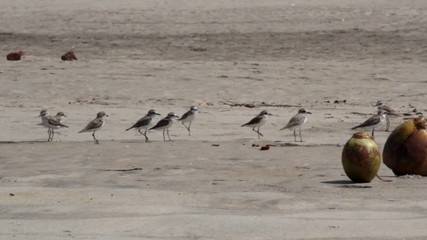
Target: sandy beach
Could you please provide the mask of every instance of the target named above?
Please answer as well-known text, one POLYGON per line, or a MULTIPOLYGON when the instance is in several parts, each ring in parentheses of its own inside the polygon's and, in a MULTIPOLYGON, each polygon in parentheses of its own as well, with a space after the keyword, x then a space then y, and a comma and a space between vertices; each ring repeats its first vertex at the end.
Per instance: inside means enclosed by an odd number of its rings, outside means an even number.
MULTIPOLYGON (((425 113, 427 62, 427 1, 406 1, 296 0, 236 1, 232 0, 120 1, 0 0, 0 82, 0 239, 240 239, 249 240, 272 239, 426 239, 427 195, 424 178, 417 176, 395 177, 390 169, 382 164, 378 175, 393 182, 383 182, 376 178, 368 184, 352 184, 341 167, 341 150, 354 131, 350 129, 376 113, 374 105, 379 99, 404 114, 425 113), (171 142, 163 142, 162 131, 149 131, 149 144, 137 131, 124 131, 152 108, 162 114, 157 121, 171 112, 181 115, 194 105, 200 109, 190 135, 179 122, 170 128, 171 142), (53 142, 47 142, 47 130, 40 125, 39 112, 45 108, 52 114, 63 110, 68 117, 62 121, 70 128, 58 130, 53 142), (302 106, 312 113, 302 130, 303 142, 295 143, 292 130, 279 131, 302 106), (103 129, 95 134, 101 144, 93 144, 91 133, 78 133, 99 111, 105 111, 109 116, 103 129), (240 127, 263 110, 268 110, 272 115, 261 129, 264 136, 260 139, 250 128, 240 127), (6 61, 9 51, 26 51, 21 61, 6 61), (68 62, 61 61, 60 56, 72 49, 79 60, 68 62), (271 144, 270 150, 260 152, 260 146, 271 144)), ((375 134, 377 143, 382 148, 390 132, 378 130, 375 134)), ((392 129, 402 122, 402 117, 391 120, 392 129)))

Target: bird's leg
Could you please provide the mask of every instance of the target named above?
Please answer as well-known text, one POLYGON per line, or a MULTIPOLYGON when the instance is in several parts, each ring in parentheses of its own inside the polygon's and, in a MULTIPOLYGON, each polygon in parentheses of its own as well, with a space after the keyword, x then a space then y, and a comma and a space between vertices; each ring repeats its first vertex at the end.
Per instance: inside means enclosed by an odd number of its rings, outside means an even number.
POLYGON ((53 140, 54 134, 54 129, 52 129, 51 132, 51 139, 50 137, 52 143, 53 140))
POLYGON ((165 133, 166 129, 164 129, 163 132, 163 137, 164 141, 166 141, 165 138, 165 133))
POLYGON ((385 119, 386 121, 386 130, 388 133, 390 125, 390 120, 388 116, 387 115, 385 119))
POLYGON ((374 134, 375 128, 373 126, 372 131, 372 133, 371 134, 374 139, 374 134))
POLYGON ((182 125, 186 128, 189 133, 189 136, 191 136, 190 130, 191 122, 190 123, 188 127, 183 123, 185 122, 182 122, 182 125))
POLYGON ((149 140, 147 136, 147 129, 145 129, 145 131, 143 135, 144 135, 147 143, 149 140))
POLYGON ((146 134, 147 134, 147 130, 146 129, 144 133, 140 131, 142 130, 138 129, 138 132, 144 136, 146 140, 146 142, 148 142, 148 138, 146 134))
POLYGON ((99 144, 99 142, 96 138, 95 136, 95 132, 94 130, 92 135, 94 140, 95 145, 96 144, 99 144))
POLYGON ((168 127, 167 129, 167 133, 169 141, 172 141, 170 137, 168 127))
MULTIPOLYGON (((260 138, 260 137, 259 134, 260 136, 259 127, 258 130, 255 130, 256 127, 253 127, 252 130, 258 134, 258 138, 260 138)), ((262 137, 262 134, 261 135, 262 137)))
POLYGON ((294 137, 294 141, 297 142, 296 137, 296 129, 294 127, 294 133, 293 131, 294 137))
POLYGON ((263 135, 264 134, 260 133, 259 129, 260 131, 260 125, 257 129, 258 137, 259 139, 261 135, 262 137, 263 135))
POLYGON ((300 143, 301 142, 303 142, 301 132, 301 127, 299 127, 300 143))
POLYGON ((48 143, 51 139, 51 128, 48 128, 48 141, 47 139, 48 143))
POLYGON ((191 122, 192 124, 191 120, 188 127, 189 136, 191 136, 191 132, 190 127, 191 129, 191 122))

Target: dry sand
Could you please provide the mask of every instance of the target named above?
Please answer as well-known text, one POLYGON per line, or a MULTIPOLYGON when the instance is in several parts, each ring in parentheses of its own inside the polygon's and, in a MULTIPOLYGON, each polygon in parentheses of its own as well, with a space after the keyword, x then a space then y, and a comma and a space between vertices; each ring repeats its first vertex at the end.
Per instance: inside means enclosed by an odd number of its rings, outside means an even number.
MULTIPOLYGON (((410 113, 414 108, 425 113, 427 45, 427 1, 367 0, 249 0, 245 1, 221 0, 120 1, 0 0, 0 66, 0 230, 0 239, 318 239, 426 239, 427 195, 424 179, 416 176, 396 178, 383 164, 378 174, 394 182, 387 183, 374 179, 370 184, 351 184, 342 169, 340 159, 342 146, 352 134, 351 127, 363 121, 376 111, 371 105, 380 99, 403 113, 410 113), (172 110, 180 115, 193 104, 201 111, 192 127, 192 137, 179 123, 170 130, 174 142, 163 142, 161 131, 149 132, 151 143, 146 143, 138 133, 123 131, 153 107, 164 116, 172 110), (63 122, 71 127, 62 131, 48 144, 46 129, 37 125, 41 120, 36 117, 42 108, 52 112, 63 111, 69 116, 63 122), (278 131, 300 107, 305 107, 313 113, 303 130, 304 142, 294 145, 292 131, 278 131), (101 110, 110 115, 103 130, 97 133, 101 145, 94 145, 89 133, 76 133, 101 110), (259 141, 249 128, 239 127, 265 108, 274 114, 261 130, 265 136, 259 141), (4 55, 13 50, 23 50, 28 54, 19 62, 7 62, 4 55), (60 55, 73 48, 79 61, 61 62, 60 55), (230 106, 230 102, 256 104, 255 108, 230 106), (276 144, 267 152, 251 145, 276 144)), ((381 148, 389 133, 380 131, 375 135, 381 148)), ((393 119, 392 128, 403 120, 393 119)))

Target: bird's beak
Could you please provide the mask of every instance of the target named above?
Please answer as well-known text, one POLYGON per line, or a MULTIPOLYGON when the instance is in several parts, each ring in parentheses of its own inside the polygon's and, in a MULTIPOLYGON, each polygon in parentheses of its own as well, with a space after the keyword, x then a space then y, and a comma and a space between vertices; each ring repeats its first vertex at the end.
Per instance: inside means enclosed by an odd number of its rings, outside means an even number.
POLYGON ((105 114, 105 117, 109 117, 109 115, 105 114))
POLYGON ((305 112, 308 114, 313 114, 310 112, 305 112))
POLYGON ((162 115, 159 113, 154 113, 157 115, 162 115))
POLYGON ((68 117, 68 116, 64 114, 64 117, 68 117))

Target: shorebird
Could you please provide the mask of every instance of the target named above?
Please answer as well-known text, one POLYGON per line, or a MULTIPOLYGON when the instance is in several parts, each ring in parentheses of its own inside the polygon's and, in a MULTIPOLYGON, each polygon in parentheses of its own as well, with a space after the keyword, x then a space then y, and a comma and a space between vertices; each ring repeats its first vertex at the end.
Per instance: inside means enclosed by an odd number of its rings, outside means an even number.
POLYGON ((38 117, 41 117, 41 123, 37 124, 40 125, 41 125, 47 128, 48 128, 48 140, 47 140, 49 143, 51 135, 51 130, 48 125, 47 123, 50 116, 47 110, 42 110, 39 115, 38 117))
POLYGON ((384 124, 386 117, 386 112, 384 112, 380 110, 376 115, 374 115, 361 124, 352 128, 352 130, 354 130, 358 128, 372 128, 372 135, 374 138, 374 134, 375 128, 381 124, 384 124))
POLYGON ((299 129, 300 142, 303 142, 301 132, 302 125, 307 121, 307 114, 312 114, 312 113, 307 111, 303 108, 302 108, 300 109, 299 109, 297 114, 292 117, 291 118, 285 127, 284 127, 279 130, 289 129, 293 129, 294 139, 295 142, 297 142, 296 137, 296 128, 300 128, 299 129))
POLYGON ((62 112, 58 112, 56 116, 51 116, 49 115, 47 110, 42 110, 40 113, 39 117, 41 117, 42 123, 40 124, 48 128, 48 142, 51 141, 53 141, 54 134, 54 129, 67 128, 68 128, 68 126, 61 123, 62 118, 67 116, 62 112))
POLYGON ((268 118, 268 115, 273 115, 264 110, 257 115, 248 122, 240 126, 245 127, 251 127, 253 131, 255 131, 258 135, 258 139, 259 139, 261 138, 259 137, 264 135, 259 131, 261 126, 265 124, 268 118), (257 130, 254 129, 257 128, 257 130))
POLYGON ((105 123, 106 122, 102 119, 105 117, 109 117, 108 116, 105 112, 101 111, 102 112, 98 112, 96 118, 88 123, 85 128, 80 131, 79 132, 79 133, 86 132, 92 132, 92 136, 95 144, 99 144, 99 142, 96 138, 95 136, 95 132, 101 129, 105 123))
POLYGON ((190 110, 183 114, 181 118, 178 119, 178 121, 181 121, 183 126, 188 130, 189 136, 191 136, 191 131, 190 129, 192 121, 194 121, 196 114, 196 113, 198 110, 196 106, 191 106, 190 110), (187 122, 189 123, 187 127, 185 124, 183 124, 187 122))
POLYGON ((382 111, 386 113, 385 119, 386 123, 386 131, 389 131, 390 123, 390 117, 399 117, 403 115, 397 111, 396 111, 387 105, 384 105, 381 101, 377 101, 377 102, 374 106, 375 108, 376 106, 378 111, 382 111))
POLYGON ((62 112, 58 112, 56 115, 49 118, 48 123, 51 130, 51 141, 53 141, 54 133, 55 135, 54 129, 67 128, 68 128, 68 126, 64 124, 61 123, 61 121, 64 117, 68 117, 62 112))
POLYGON ((148 130, 163 130, 163 137, 164 141, 166 141, 165 136, 165 132, 167 132, 167 134, 170 142, 171 141, 172 141, 169 134, 169 129, 173 124, 179 117, 174 112, 170 112, 166 117, 162 119, 153 127, 148 130))
POLYGON ((153 119, 154 119, 156 115, 161 115, 158 113, 153 109, 150 109, 147 114, 126 130, 127 131, 134 128, 145 137, 147 143, 149 140, 147 136, 147 131, 153 124, 153 119), (142 132, 141 133, 141 129, 143 129, 146 131, 142 132))
POLYGON ((421 112, 417 112, 413 115, 410 115, 406 116, 402 119, 407 120, 408 120, 420 117, 423 117, 423 113, 421 112))

